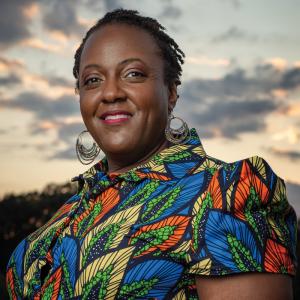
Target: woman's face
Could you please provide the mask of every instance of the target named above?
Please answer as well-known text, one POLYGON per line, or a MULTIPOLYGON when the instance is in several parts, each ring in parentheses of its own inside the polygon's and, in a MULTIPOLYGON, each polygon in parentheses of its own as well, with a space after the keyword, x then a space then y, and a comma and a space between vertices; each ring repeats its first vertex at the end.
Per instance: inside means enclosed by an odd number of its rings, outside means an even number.
POLYGON ((169 109, 174 107, 176 102, 176 86, 169 87, 164 81, 164 64, 158 47, 154 39, 148 32, 133 26, 121 24, 110 24, 103 27, 93 33, 88 39, 85 45, 81 56, 79 76, 80 98, 80 108, 85 125, 102 150, 109 156, 127 156, 133 159, 140 159, 165 140, 164 133, 169 109))

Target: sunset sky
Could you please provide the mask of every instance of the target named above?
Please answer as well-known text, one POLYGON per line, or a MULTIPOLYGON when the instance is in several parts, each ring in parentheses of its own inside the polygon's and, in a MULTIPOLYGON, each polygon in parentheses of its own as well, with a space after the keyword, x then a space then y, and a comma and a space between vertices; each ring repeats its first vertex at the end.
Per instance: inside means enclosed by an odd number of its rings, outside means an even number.
POLYGON ((77 136, 84 127, 80 114, 78 98, 74 93, 74 80, 72 76, 73 57, 85 31, 108 11, 120 7, 139 10, 141 14, 157 18, 186 54, 182 84, 179 90, 180 97, 175 113, 197 129, 205 150, 210 155, 229 162, 255 155, 262 156, 270 164, 277 175, 285 179, 290 200, 300 215, 300 20, 300 0, 267 0, 263 1, 215 0, 156 1, 152 0, 109 0, 105 1, 87 0, 2 0, 0 6, 0 160, 2 168, 0 176, 0 196, 12 192, 16 193, 42 189, 48 182, 63 183, 87 169, 77 161, 74 147, 77 136))

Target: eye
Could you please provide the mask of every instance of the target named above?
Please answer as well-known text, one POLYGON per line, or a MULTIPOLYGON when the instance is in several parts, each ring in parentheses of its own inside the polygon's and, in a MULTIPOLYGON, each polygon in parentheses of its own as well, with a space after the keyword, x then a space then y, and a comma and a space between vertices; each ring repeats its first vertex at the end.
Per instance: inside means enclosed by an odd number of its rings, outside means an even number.
POLYGON ((98 77, 93 76, 95 77, 90 77, 85 80, 84 82, 84 86, 88 87, 86 88, 91 87, 97 86, 101 83, 102 79, 98 77))
POLYGON ((127 73, 125 77, 131 78, 140 77, 145 77, 145 76, 142 72, 136 71, 131 71, 127 73))

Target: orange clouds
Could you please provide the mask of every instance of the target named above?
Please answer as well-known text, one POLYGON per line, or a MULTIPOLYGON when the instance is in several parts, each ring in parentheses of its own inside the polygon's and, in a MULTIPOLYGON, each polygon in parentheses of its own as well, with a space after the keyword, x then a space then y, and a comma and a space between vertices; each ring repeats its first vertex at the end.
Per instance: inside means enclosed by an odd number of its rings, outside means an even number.
POLYGON ((32 4, 28 6, 23 8, 23 14, 27 17, 31 19, 36 16, 40 12, 40 8, 38 4, 36 3, 32 3, 32 4))
POLYGON ((47 43, 40 39, 36 38, 29 38, 31 39, 27 39, 21 42, 21 45, 24 46, 33 48, 38 49, 44 51, 54 52, 58 52, 62 51, 62 47, 61 46, 47 43))
POLYGON ((18 59, 9 59, 2 57, 0 57, 0 72, 3 73, 7 73, 13 70, 19 69, 19 70, 24 68, 24 62, 18 59))

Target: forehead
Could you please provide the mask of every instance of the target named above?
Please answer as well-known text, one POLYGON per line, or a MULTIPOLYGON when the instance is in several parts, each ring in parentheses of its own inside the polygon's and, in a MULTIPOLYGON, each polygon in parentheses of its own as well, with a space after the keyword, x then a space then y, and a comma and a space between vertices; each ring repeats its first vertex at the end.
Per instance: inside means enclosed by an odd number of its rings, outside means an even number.
POLYGON ((150 63, 150 64, 161 63, 161 52, 153 36, 146 31, 133 25, 123 24, 109 24, 102 27, 93 32, 86 42, 81 55, 80 65, 100 60, 107 62, 119 59, 125 59, 133 56, 138 57, 150 63))

